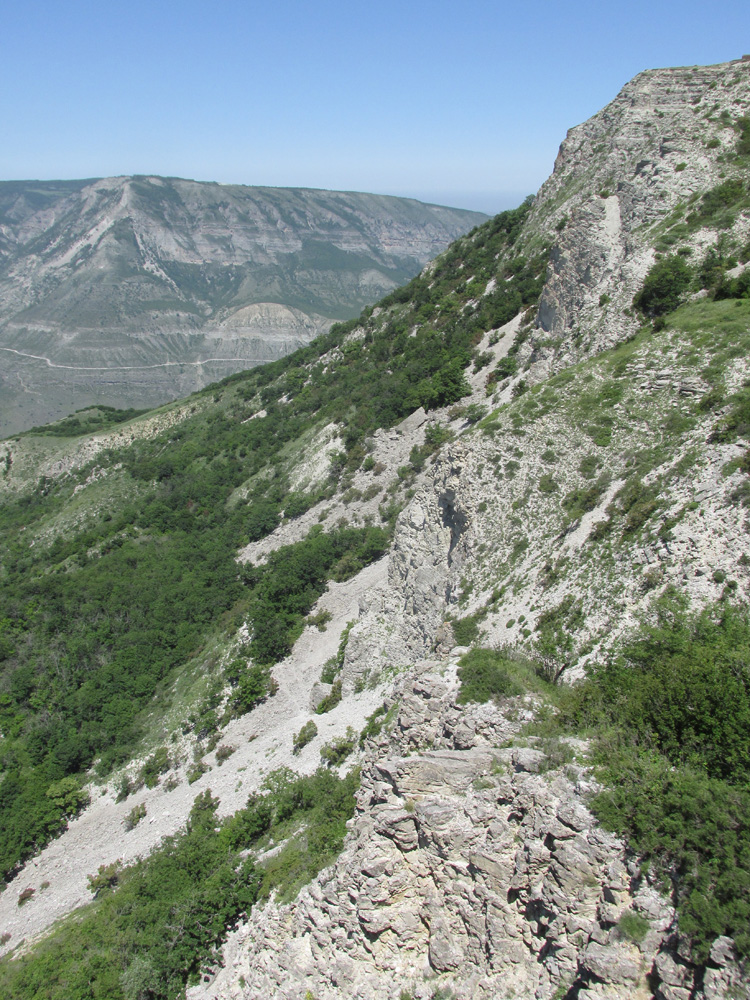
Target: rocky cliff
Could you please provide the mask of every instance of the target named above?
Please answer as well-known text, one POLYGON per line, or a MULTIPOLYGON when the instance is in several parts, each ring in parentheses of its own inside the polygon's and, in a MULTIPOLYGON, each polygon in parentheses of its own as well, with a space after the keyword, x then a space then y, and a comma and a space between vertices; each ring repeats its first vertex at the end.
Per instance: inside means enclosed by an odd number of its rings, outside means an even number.
POLYGON ((620 840, 600 829, 586 805, 595 787, 585 762, 585 743, 512 745, 536 706, 511 700, 502 707, 457 706, 457 649, 451 658, 423 662, 397 687, 398 712, 392 732, 369 743, 347 845, 337 862, 290 906, 268 905, 231 937, 225 949, 226 966, 210 984, 188 990, 190 1000, 262 998, 334 1000, 346 995, 369 1000, 447 996, 471 998, 519 997, 624 1000, 639 996, 675 1000, 746 996, 750 980, 743 978, 729 939, 717 939, 707 966, 696 970, 682 948, 673 908, 620 840), (628 919, 637 913, 643 925, 634 936, 628 919))

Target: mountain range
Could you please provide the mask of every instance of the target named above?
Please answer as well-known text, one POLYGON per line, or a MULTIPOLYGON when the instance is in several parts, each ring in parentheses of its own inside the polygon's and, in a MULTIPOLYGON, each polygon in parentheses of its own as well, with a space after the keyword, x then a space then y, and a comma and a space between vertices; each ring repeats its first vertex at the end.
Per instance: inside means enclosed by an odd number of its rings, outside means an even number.
POLYGON ((173 399, 232 372, 282 356, 327 330, 334 320, 347 319, 411 277, 453 239, 487 218, 480 213, 423 204, 410 199, 345 192, 222 185, 169 178, 143 176, 55 182, 0 182, 0 435, 6 436, 94 403, 141 408, 173 399))

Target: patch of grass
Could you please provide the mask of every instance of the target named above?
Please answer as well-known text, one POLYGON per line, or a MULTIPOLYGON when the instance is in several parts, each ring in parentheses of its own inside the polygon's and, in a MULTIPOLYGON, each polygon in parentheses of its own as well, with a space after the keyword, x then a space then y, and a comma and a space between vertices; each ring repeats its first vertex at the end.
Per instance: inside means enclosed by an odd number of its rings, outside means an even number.
POLYGON ((650 924, 648 920, 629 908, 620 918, 617 924, 617 931, 620 936, 635 943, 641 943, 650 929, 650 924))

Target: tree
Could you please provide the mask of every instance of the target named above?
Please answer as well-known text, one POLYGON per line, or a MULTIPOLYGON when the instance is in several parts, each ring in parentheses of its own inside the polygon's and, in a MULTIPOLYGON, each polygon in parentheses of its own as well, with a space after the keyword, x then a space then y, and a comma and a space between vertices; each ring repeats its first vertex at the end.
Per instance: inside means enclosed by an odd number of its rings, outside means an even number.
POLYGON ((648 272, 641 291, 635 295, 633 302, 636 307, 650 317, 662 316, 676 309, 692 280, 691 270, 681 256, 674 255, 657 261, 648 272))

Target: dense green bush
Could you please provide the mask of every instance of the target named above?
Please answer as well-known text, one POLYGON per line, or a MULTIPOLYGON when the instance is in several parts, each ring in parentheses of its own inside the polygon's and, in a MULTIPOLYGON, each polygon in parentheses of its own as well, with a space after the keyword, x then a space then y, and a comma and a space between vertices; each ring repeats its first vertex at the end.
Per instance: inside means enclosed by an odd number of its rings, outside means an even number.
POLYGON ((649 317, 658 317, 675 310, 692 282, 692 272, 681 256, 675 255, 659 259, 648 272, 641 290, 634 297, 633 304, 649 317))
POLYGON ((240 674, 232 698, 232 705, 236 710, 238 714, 245 714, 263 702, 268 696, 276 692, 276 683, 272 677, 269 667, 253 664, 249 664, 240 674))
POLYGON ((739 136, 736 149, 739 156, 750 156, 750 116, 742 116, 737 120, 736 124, 739 132, 739 136))
POLYGON ((653 862, 675 888, 681 930, 691 939, 695 958, 705 960, 713 938, 723 934, 734 937, 742 954, 750 954, 750 659, 750 612, 725 602, 697 614, 687 613, 684 602, 668 594, 656 604, 654 621, 626 643, 620 654, 590 669, 587 681, 565 693, 557 720, 570 732, 593 731, 604 790, 593 802, 594 811, 610 829, 627 836, 634 849, 653 862))
POLYGON ((458 674, 460 682, 460 690, 457 702, 461 704, 472 702, 483 703, 492 700, 515 696, 523 693, 523 688, 514 678, 508 668, 508 661, 501 654, 489 649, 473 649, 460 659, 458 674))

